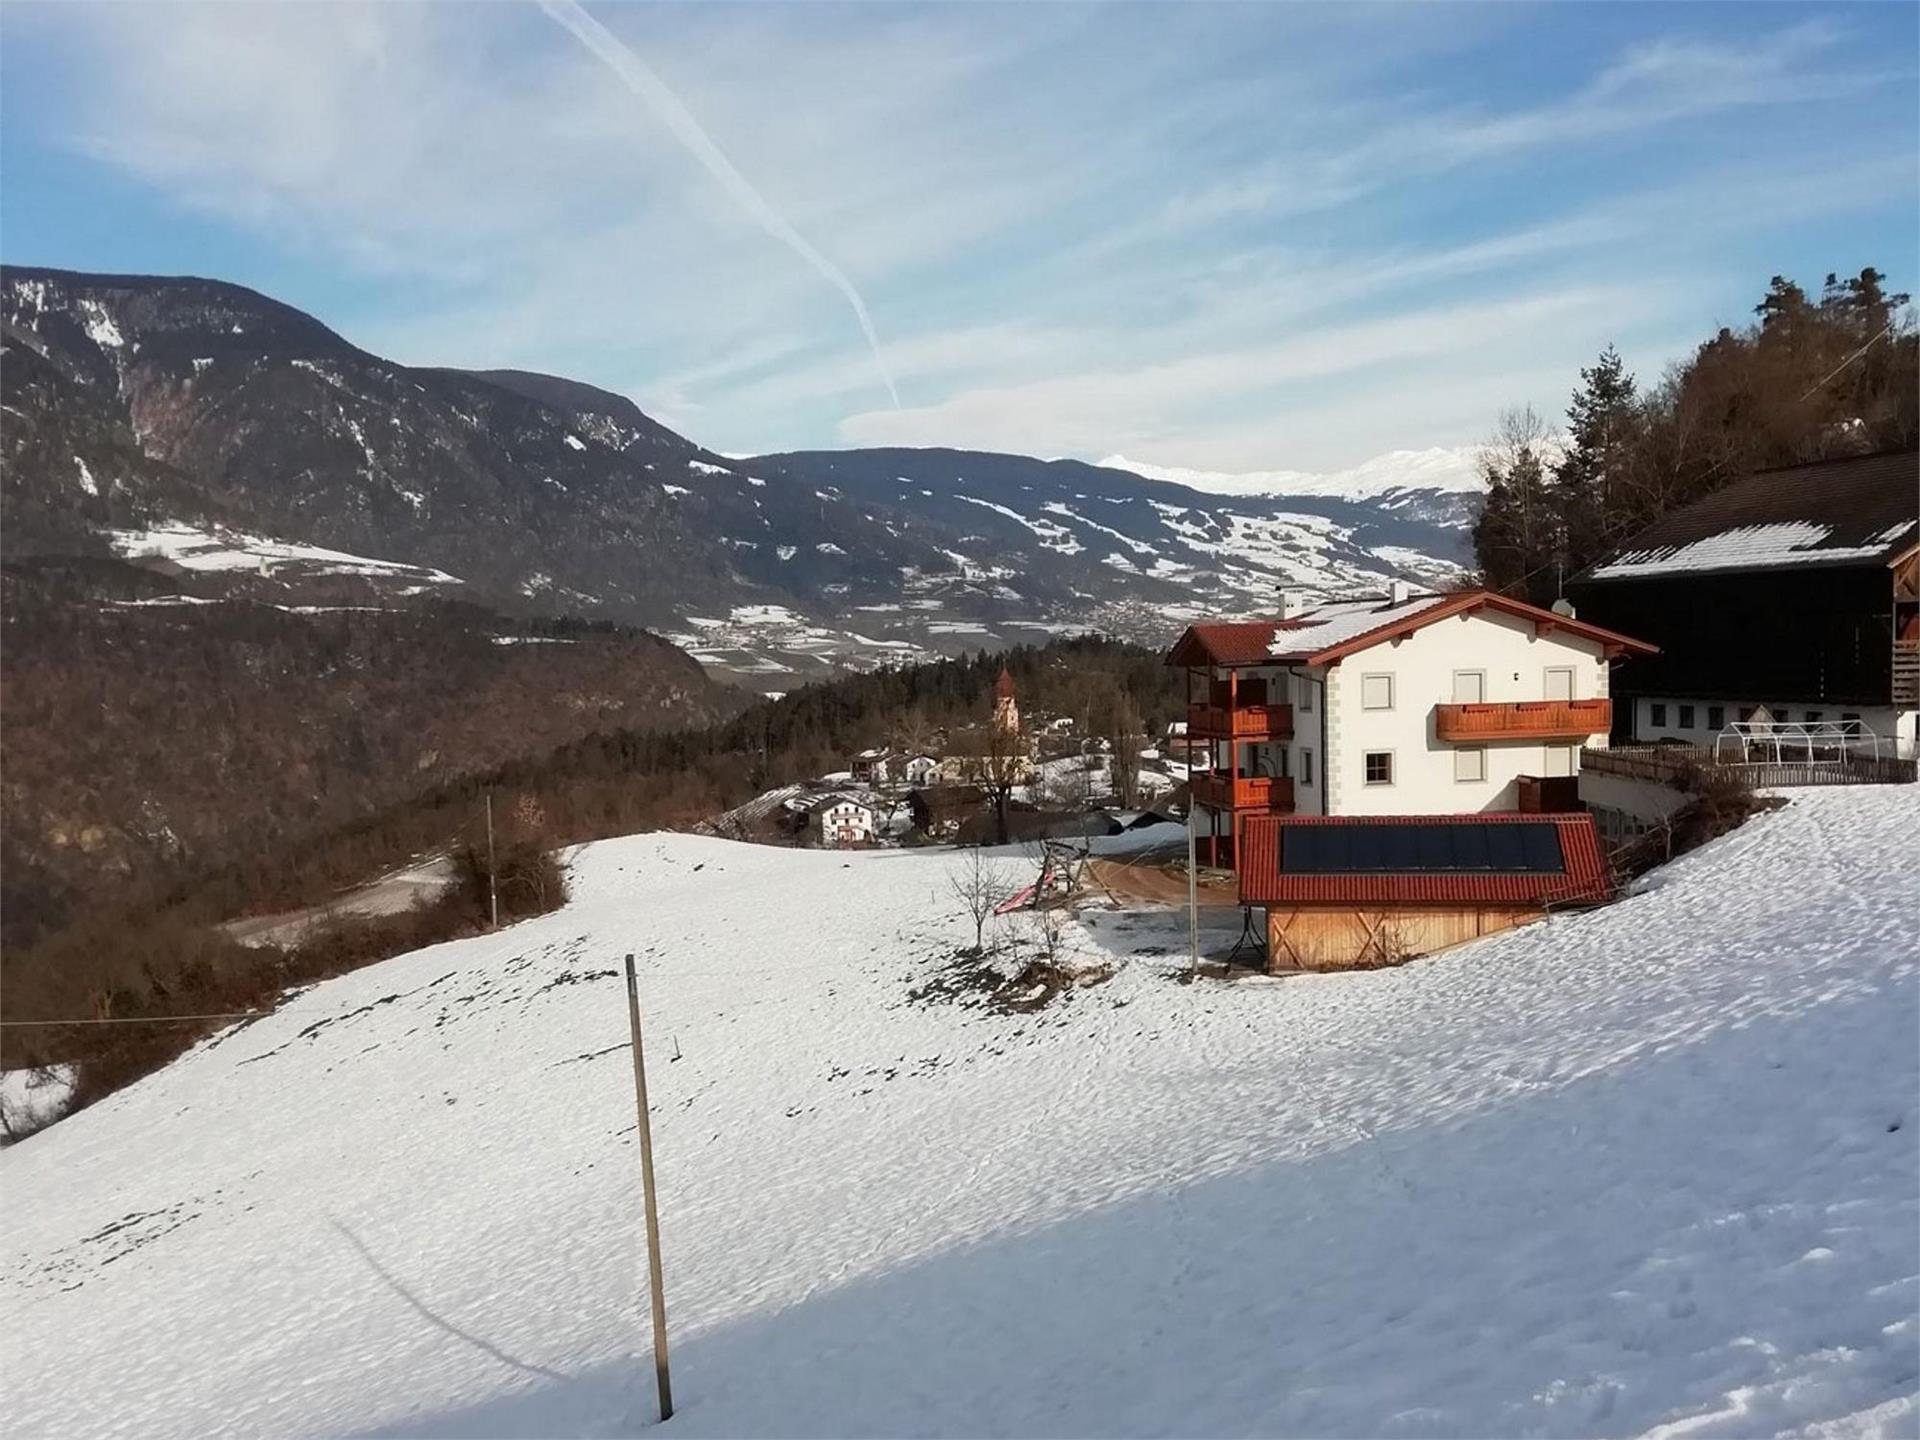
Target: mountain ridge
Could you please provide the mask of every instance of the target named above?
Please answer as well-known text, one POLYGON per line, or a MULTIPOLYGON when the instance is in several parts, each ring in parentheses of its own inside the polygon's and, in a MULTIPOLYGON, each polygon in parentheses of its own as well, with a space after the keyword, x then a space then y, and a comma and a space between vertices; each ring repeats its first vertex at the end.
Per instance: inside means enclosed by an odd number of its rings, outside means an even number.
POLYGON ((457 579, 468 597, 516 615, 577 613, 656 628, 693 647, 712 669, 780 689, 826 672, 1079 627, 1158 642, 1193 614, 1259 611, 1282 585, 1322 593, 1457 578, 1466 557, 1470 501, 1433 488, 1398 491, 1381 500, 1341 495, 1225 496, 1084 462, 937 448, 785 452, 739 459, 716 454, 654 420, 625 396, 574 379, 518 369, 409 368, 360 349, 317 319, 249 288, 206 279, 120 276, 0 266, 0 308, 10 355, 4 505, 10 552, 99 553, 115 534, 175 521, 425 567, 457 579))

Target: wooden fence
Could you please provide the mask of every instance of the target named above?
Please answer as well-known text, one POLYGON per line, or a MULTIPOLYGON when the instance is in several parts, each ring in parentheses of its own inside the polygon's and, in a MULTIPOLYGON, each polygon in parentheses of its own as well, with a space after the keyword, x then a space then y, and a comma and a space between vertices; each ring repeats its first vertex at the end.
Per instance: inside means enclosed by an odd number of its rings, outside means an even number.
POLYGON ((1583 750, 1581 760, 1583 770, 1668 784, 1688 768, 1716 768, 1739 773, 1756 789, 1836 785, 1915 783, 1920 761, 1845 753, 1811 759, 1754 762, 1719 759, 1711 748, 1687 746, 1642 746, 1583 750))

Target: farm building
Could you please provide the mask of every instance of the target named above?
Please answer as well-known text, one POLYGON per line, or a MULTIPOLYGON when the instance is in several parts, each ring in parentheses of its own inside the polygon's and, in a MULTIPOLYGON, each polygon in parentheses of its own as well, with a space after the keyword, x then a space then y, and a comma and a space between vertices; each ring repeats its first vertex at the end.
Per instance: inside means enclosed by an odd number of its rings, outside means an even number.
POLYGON ((1859 737, 1878 737, 1883 753, 1913 756, 1920 708, 1920 454, 1911 451, 1813 463, 1756 473, 1666 515, 1569 585, 1581 618, 1649 638, 1661 653, 1628 668, 1615 691, 1622 705, 1615 729, 1640 743, 1710 745, 1730 728, 1765 721, 1798 726, 1843 725, 1859 737))
POLYGON ((1585 814, 1498 814, 1393 817, 1263 816, 1248 818, 1242 830, 1244 852, 1238 874, 1241 904, 1264 909, 1269 971, 1363 968, 1393 964, 1537 919, 1553 908, 1599 903, 1608 897, 1610 884, 1594 822, 1585 814))

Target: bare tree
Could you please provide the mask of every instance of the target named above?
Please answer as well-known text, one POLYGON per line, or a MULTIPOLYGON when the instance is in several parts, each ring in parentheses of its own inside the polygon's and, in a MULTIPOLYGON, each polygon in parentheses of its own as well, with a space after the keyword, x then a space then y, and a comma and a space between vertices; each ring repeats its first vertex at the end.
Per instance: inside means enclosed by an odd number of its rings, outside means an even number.
POLYGON ((975 923, 976 937, 973 954, 985 954, 984 933, 988 921, 1011 890, 1009 877, 1004 867, 991 859, 978 847, 969 850, 948 869, 948 883, 952 894, 961 902, 964 912, 975 923))
POLYGON ((1136 803, 1140 768, 1140 753, 1146 743, 1145 724, 1133 699, 1125 690, 1118 690, 1114 700, 1109 738, 1111 746, 1110 772, 1113 792, 1119 805, 1130 807, 1136 803))

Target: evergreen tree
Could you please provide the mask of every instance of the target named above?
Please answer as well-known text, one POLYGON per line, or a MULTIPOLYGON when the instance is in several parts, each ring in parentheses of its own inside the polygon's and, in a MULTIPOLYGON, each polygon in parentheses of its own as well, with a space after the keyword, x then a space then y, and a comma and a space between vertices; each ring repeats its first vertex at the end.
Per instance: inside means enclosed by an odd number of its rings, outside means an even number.
POLYGON ((1559 544, 1559 523, 1548 489, 1545 450, 1551 441, 1541 420, 1528 408, 1503 414, 1499 432, 1478 457, 1479 470, 1487 485, 1487 497, 1474 531, 1475 552, 1484 583, 1505 593, 1540 602, 1552 599, 1555 557, 1559 544))
POLYGON ((1559 519, 1560 560, 1568 576, 1598 558, 1627 512, 1637 445, 1642 431, 1635 381, 1615 348, 1609 345, 1594 365, 1581 370, 1581 386, 1573 395, 1568 412, 1568 448, 1553 472, 1552 502, 1559 519))

